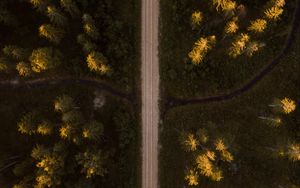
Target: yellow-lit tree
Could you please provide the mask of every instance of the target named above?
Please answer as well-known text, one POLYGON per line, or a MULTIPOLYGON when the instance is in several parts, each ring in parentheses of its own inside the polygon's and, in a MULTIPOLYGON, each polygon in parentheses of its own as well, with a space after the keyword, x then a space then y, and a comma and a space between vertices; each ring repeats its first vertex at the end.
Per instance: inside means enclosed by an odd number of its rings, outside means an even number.
POLYGON ((59 51, 50 47, 43 47, 45 48, 34 49, 29 59, 31 63, 32 70, 35 72, 39 73, 47 70, 52 69, 59 65, 61 62, 62 55, 61 54, 59 51))
POLYGON ((252 20, 250 26, 248 28, 249 31, 252 31, 256 33, 260 33, 264 31, 266 29, 267 25, 267 21, 263 19, 257 19, 253 21, 252 20))
POLYGON ((78 162, 82 167, 82 168, 81 172, 85 174, 86 178, 91 178, 98 175, 99 176, 104 176, 106 172, 107 174, 107 170, 104 166, 104 161, 105 161, 107 157, 101 150, 97 151, 89 151, 91 150, 84 152, 77 155, 76 154, 76 159, 78 162))
POLYGON ((216 8, 217 11, 229 12, 234 10, 236 7, 236 2, 231 0, 213 0, 213 4, 216 8))
POLYGON ((213 34, 212 36, 206 37, 202 37, 197 41, 195 43, 192 50, 191 51, 188 55, 191 60, 191 62, 195 65, 197 65, 201 63, 206 55, 207 55, 208 51, 212 49, 216 42, 216 38, 213 34))
POLYGON ((50 19, 51 22, 56 25, 62 27, 66 26, 66 25, 68 21, 66 17, 63 13, 61 13, 63 12, 54 6, 48 6, 47 9, 47 15, 50 19))
POLYGON ((196 186, 200 183, 198 182, 199 180, 199 176, 197 171, 195 170, 191 170, 193 169, 189 170, 188 170, 185 176, 185 180, 186 180, 189 186, 196 186))
POLYGON ((194 29, 200 26, 202 21, 203 21, 203 13, 200 11, 196 11, 192 14, 191 18, 191 22, 192 26, 194 29))
POLYGON ((39 27, 39 35, 46 38, 50 41, 56 43, 54 44, 59 44, 62 39, 64 36, 64 31, 61 29, 57 27, 53 26, 50 24, 44 24, 39 27))
POLYGON ((86 61, 87 61, 88 66, 90 70, 101 74, 105 74, 109 73, 110 69, 108 65, 107 64, 107 60, 105 56, 102 53, 98 52, 91 52, 88 56, 86 61))
POLYGON ((300 144, 294 144, 296 143, 292 144, 291 144, 288 146, 287 153, 288 158, 292 161, 300 161, 300 144))
POLYGON ((99 31, 94 20, 91 15, 87 14, 84 14, 82 18, 83 22, 83 28, 86 34, 92 38, 96 40, 97 38, 98 40, 99 35, 99 31))
POLYGON ((30 65, 30 64, 23 62, 19 62, 16 66, 16 70, 18 71, 19 75, 23 77, 27 77, 32 75, 32 71, 30 65))
POLYGON ((42 12, 46 10, 47 6, 48 4, 49 6, 50 0, 29 0, 30 3, 36 8, 40 11, 42 11, 42 12))
POLYGON ((78 17, 80 15, 80 11, 77 5, 75 4, 77 3, 72 0, 60 0, 60 4, 62 8, 63 7, 67 13, 68 12, 74 19, 74 17, 78 17))
POLYGON ((234 159, 233 154, 229 151, 229 147, 224 138, 209 139, 206 129, 199 129, 196 134, 188 133, 183 133, 180 138, 182 147, 183 146, 184 150, 189 152, 187 154, 193 155, 192 159, 195 161, 190 162, 187 168, 188 169, 185 173, 185 180, 189 186, 197 186, 199 183, 199 175, 204 176, 214 181, 220 181, 223 179, 223 175, 222 166, 220 166, 220 160, 224 163, 231 163, 234 159))
POLYGON ((246 47, 247 43, 250 39, 250 36, 247 34, 241 33, 232 43, 230 48, 229 49, 229 56, 235 58, 243 53, 246 47))
POLYGON ((237 21, 238 23, 238 18, 236 17, 235 16, 232 20, 226 23, 224 30, 225 35, 231 35, 237 32, 239 28, 238 24, 237 21))
POLYGON ((195 151, 199 145, 199 141, 197 139, 193 134, 189 133, 190 134, 185 134, 181 137, 183 137, 182 140, 182 145, 184 146, 184 150, 189 152, 190 151, 195 151))
POLYGON ((267 7, 264 12, 264 14, 267 19, 275 21, 279 19, 282 14, 284 10, 283 7, 284 9, 285 4, 285 0, 270 0, 268 3, 267 7))
POLYGON ((8 69, 7 65, 4 63, 0 62, 0 72, 6 72, 8 69))
POLYGON ((295 101, 289 98, 286 97, 280 100, 281 99, 275 99, 273 104, 268 105, 273 108, 274 108, 274 110, 285 114, 289 114, 293 112, 293 110, 294 112, 296 108, 296 104, 295 101))
POLYGON ((245 51, 246 55, 250 57, 252 56, 256 53, 263 47, 265 46, 265 44, 261 42, 253 41, 251 42, 249 42, 246 47, 245 51))

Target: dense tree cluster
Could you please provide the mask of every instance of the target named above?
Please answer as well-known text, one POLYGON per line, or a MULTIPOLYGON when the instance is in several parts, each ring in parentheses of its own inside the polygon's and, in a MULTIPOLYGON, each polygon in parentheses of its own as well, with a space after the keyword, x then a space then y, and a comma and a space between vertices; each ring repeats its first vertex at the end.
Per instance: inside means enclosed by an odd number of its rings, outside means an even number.
MULTIPOLYGON (((17 72, 20 77, 30 77, 43 76, 51 74, 68 75, 91 75, 118 82, 122 82, 127 88, 129 83, 134 77, 131 73, 129 67, 133 66, 136 56, 133 52, 135 48, 132 42, 135 38, 137 33, 135 29, 136 24, 133 19, 135 15, 127 15, 124 17, 119 13, 119 9, 113 6, 112 0, 94 1, 70 0, 60 0, 56 1, 48 0, 27 0, 23 1, 15 0, 11 2, 7 0, 0 1, 0 24, 5 27, 1 32, 2 37, 0 43, 4 53, 0 53, 0 71, 5 76, 13 77, 17 72), (30 54, 36 53, 36 49, 47 49, 54 49, 61 54, 60 59, 62 63, 41 61, 33 63, 30 58, 30 54), (18 13, 21 10, 24 15, 18 13)), ((126 3, 133 7, 130 2, 126 3)))
MULTIPOLYGON (((252 34, 256 39, 258 34, 263 32, 267 29, 268 21, 272 22, 278 20, 284 9, 285 0, 271 0, 268 2, 264 11, 264 15, 262 18, 258 18, 250 22, 249 26, 246 28, 241 27, 239 23, 241 21, 246 22, 238 19, 242 16, 242 8, 245 13, 245 5, 238 5, 237 2, 230 0, 213 0, 212 4, 218 12, 224 13, 223 17, 226 23, 224 29, 224 35, 223 39, 228 36, 232 36, 228 38, 231 44, 229 47, 223 47, 229 49, 227 53, 230 57, 235 58, 244 54, 250 57, 257 53, 261 48, 265 46, 264 43, 256 40, 252 40, 252 34)), ((193 65, 197 65, 203 61, 205 54, 195 50, 195 46, 192 50, 188 55, 193 65)), ((192 15, 191 21, 193 28, 200 25, 200 24, 204 18, 203 13, 197 10, 192 15)), ((214 39, 215 46, 220 46, 224 44, 221 39, 217 35, 214 39)), ((212 46, 206 45, 208 49, 213 51, 212 46)), ((198 41, 193 45, 197 46, 198 41)), ((200 38, 203 39, 203 37, 200 38)))
POLYGON ((184 132, 181 137, 181 142, 184 149, 187 153, 185 154, 193 161, 189 161, 188 164, 185 179, 190 186, 195 186, 199 184, 200 175, 204 176, 214 181, 218 181, 222 180, 224 176, 222 168, 227 168, 226 165, 232 163, 234 158, 231 152, 231 148, 223 137, 218 137, 214 138, 214 135, 209 135, 207 130, 201 128, 195 133, 188 133, 184 132))
MULTIPOLYGON (((20 183, 15 185, 14 187, 18 187, 27 185, 31 185, 35 187, 67 187, 68 181, 65 181, 67 176, 72 182, 72 186, 80 186, 76 179, 81 180, 90 181, 91 187, 94 187, 93 180, 95 176, 104 176, 108 170, 106 166, 108 158, 112 153, 103 149, 102 148, 101 144, 103 136, 103 124, 94 120, 84 118, 84 116, 77 106, 72 98, 66 95, 62 95, 54 101, 54 110, 61 115, 60 121, 52 121, 43 119, 42 115, 38 111, 26 113, 18 124, 18 129, 20 133, 27 135, 33 136, 37 139, 39 137, 44 137, 49 139, 48 142, 36 142, 38 143, 32 150, 30 159, 33 163, 32 172, 25 175, 20 183)), ((19 164, 16 168, 22 167, 19 164)), ((19 171, 26 170, 21 168, 19 171)))

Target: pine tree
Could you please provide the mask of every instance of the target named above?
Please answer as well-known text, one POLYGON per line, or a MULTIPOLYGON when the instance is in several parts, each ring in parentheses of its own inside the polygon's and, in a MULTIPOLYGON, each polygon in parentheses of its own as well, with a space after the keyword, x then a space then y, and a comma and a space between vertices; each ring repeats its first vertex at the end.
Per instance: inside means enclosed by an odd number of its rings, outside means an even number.
POLYGON ((24 49, 14 45, 8 45, 3 48, 3 53, 7 56, 13 58, 17 60, 24 60, 28 58, 29 54, 27 51, 27 50, 24 49))
POLYGON ((50 122, 46 121, 44 121, 38 125, 37 128, 37 133, 43 135, 49 135, 53 133, 53 126, 50 122))
POLYGON ((199 11, 195 11, 192 15, 191 18, 191 22, 192 26, 194 29, 200 26, 200 25, 203 20, 203 13, 199 11))
POLYGON ((182 145, 184 146, 184 150, 190 152, 188 151, 193 151, 197 150, 198 145, 199 147, 199 142, 195 136, 193 134, 189 133, 190 134, 184 134, 182 140, 182 145))
POLYGON ((76 4, 77 3, 72 0, 60 0, 60 4, 62 8, 63 7, 64 8, 66 12, 70 13, 70 14, 74 19, 74 17, 78 17, 81 14, 79 9, 78 8, 76 4))
POLYGON ((32 151, 32 152, 31 156, 35 159, 36 163, 36 167, 38 168, 36 179, 36 187, 56 187, 60 185, 61 185, 61 177, 63 173, 64 161, 64 154, 60 153, 57 153, 53 151, 52 150, 40 145, 37 145, 32 151))
POLYGON ((29 184, 27 184, 27 183, 22 181, 22 182, 19 183, 12 186, 14 187, 11 188, 30 188, 29 184))
POLYGON ((247 43, 250 39, 250 36, 247 34, 241 33, 232 43, 230 48, 229 49, 229 56, 233 57, 234 58, 235 58, 243 53, 246 47, 247 43))
POLYGON ((287 153, 288 157, 291 161, 300 161, 300 144, 290 144, 288 147, 287 153))
POLYGON ((265 46, 265 44, 261 42, 253 41, 254 42, 249 42, 246 47, 245 51, 246 55, 250 57, 254 55, 253 54, 258 52, 261 48, 265 46))
POLYGON ((206 154, 201 154, 197 156, 196 160, 197 168, 199 169, 201 174, 207 177, 208 177, 214 181, 219 181, 223 178, 222 173, 218 168, 213 165, 212 161, 214 161, 214 159, 210 159, 206 154))
POLYGON ((0 62, 0 73, 3 72, 7 72, 8 68, 8 66, 4 63, 0 62))
POLYGON ((89 54, 86 61, 87 61, 88 66, 90 70, 101 74, 107 74, 110 70, 109 66, 107 64, 107 60, 102 53, 93 51, 89 54))
POLYGON ((100 123, 95 121, 93 121, 88 123, 83 127, 82 137, 83 136, 85 138, 92 140, 97 141, 99 140, 102 135, 103 137, 103 124, 100 123))
POLYGON ((47 70, 52 69, 61 64, 61 60, 62 56, 60 52, 57 50, 53 48, 49 47, 43 47, 45 48, 34 49, 29 59, 31 63, 32 69, 35 72, 39 73, 47 70))
POLYGON ((236 2, 229 0, 213 0, 213 5, 216 6, 216 10, 219 11, 226 11, 224 12, 233 11, 236 7, 236 2))
POLYGON ((62 39, 64 36, 64 31, 61 29, 51 25, 52 24, 44 24, 39 27, 39 35, 46 38, 50 41, 56 43, 54 44, 59 44, 62 39))
POLYGON ((238 19, 239 18, 235 17, 225 25, 224 31, 226 35, 231 35, 237 32, 239 28, 238 24, 237 23, 238 19))
POLYGON ((216 140, 215 145, 217 151, 220 152, 221 158, 223 161, 230 162, 234 160, 232 159, 234 159, 232 154, 228 151, 228 148, 224 141, 224 140, 219 138, 219 139, 216 140))
POLYGON ((199 176, 197 171, 195 170, 188 170, 188 172, 186 174, 185 179, 187 182, 189 186, 197 186, 199 183, 199 176))
POLYGON ((264 120, 269 126, 274 127, 279 127, 282 123, 282 119, 279 117, 270 117, 260 116, 257 118, 264 120))
POLYGON ((76 159, 78 163, 78 164, 82 166, 82 168, 81 172, 85 174, 86 178, 91 178, 98 175, 99 176, 104 176, 107 171, 105 167, 104 166, 104 161, 106 160, 107 156, 100 150, 98 151, 87 151, 76 155, 76 159))
POLYGON ((82 45, 82 48, 85 53, 91 53, 92 51, 96 51, 97 49, 97 45, 93 42, 84 34, 79 34, 77 37, 77 42, 82 45))
POLYGON ((283 8, 278 7, 274 6, 276 7, 273 7, 266 9, 264 13, 266 18, 270 20, 276 21, 277 20, 278 20, 283 12, 283 8))
POLYGON ((82 18, 83 22, 83 28, 86 34, 95 40, 98 39, 99 35, 99 32, 97 26, 96 28, 96 24, 93 18, 88 14, 84 14, 82 18))
POLYGON ((27 63, 23 62, 19 62, 16 66, 16 70, 17 70, 20 76, 24 77, 28 77, 32 75, 32 71, 30 65, 27 63))
POLYGON ((75 106, 75 105, 74 101, 72 97, 65 95, 63 95, 59 97, 54 101, 54 105, 55 111, 63 113, 65 113, 72 110, 75 106))
POLYGON ((83 123, 83 117, 81 112, 76 110, 72 110, 67 112, 66 112, 62 114, 62 121, 65 123, 74 125, 78 125, 83 123))
POLYGON ((264 31, 265 30, 267 25, 267 21, 263 19, 257 19, 253 21, 252 20, 250 26, 248 28, 249 31, 252 31, 256 33, 260 33, 264 31))
POLYGON ((0 23, 2 23, 8 26, 17 26, 18 24, 18 20, 16 19, 15 15, 14 15, 3 7, 0 7, 0 23))
POLYGON ((26 134, 31 135, 36 133, 37 126, 38 122, 37 118, 37 114, 33 112, 32 112, 25 114, 22 118, 18 124, 18 131, 23 134, 26 134))
POLYGON ((275 111, 280 112, 285 114, 289 114, 293 112, 293 110, 294 112, 296 108, 296 104, 295 101, 289 98, 286 97, 280 100, 281 99, 275 99, 273 104, 268 105, 273 108, 274 108, 275 111))
POLYGON ((197 41, 195 43, 192 50, 188 55, 194 65, 197 65, 201 63, 208 52, 210 50, 211 50, 214 45, 216 41, 216 39, 214 35, 207 37, 206 38, 202 37, 197 41))
POLYGON ((47 15, 50 19, 51 22, 58 26, 64 27, 65 26, 66 26, 68 21, 66 17, 59 9, 54 6, 48 6, 47 9, 47 15))
POLYGON ((30 0, 29 2, 36 8, 40 11, 43 12, 45 11, 51 0, 30 0))

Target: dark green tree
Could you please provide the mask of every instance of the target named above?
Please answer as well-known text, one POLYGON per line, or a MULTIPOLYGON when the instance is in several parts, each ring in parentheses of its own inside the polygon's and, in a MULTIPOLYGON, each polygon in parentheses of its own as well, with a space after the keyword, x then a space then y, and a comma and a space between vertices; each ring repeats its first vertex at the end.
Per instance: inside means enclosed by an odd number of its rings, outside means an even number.
POLYGON ((69 13, 70 13, 70 14, 74 19, 74 17, 78 17, 81 14, 79 9, 78 8, 78 7, 74 1, 72 0, 60 0, 60 4, 62 8, 64 8, 65 11, 69 13))

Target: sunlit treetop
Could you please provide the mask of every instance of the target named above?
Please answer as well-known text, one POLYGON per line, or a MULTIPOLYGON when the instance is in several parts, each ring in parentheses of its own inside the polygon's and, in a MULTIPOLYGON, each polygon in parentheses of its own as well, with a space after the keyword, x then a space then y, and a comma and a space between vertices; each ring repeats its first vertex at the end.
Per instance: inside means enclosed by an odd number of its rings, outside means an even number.
POLYGON ((287 152, 288 158, 292 161, 300 161, 300 145, 298 144, 292 144, 288 146, 288 150, 287 152))
POLYGON ((224 29, 225 33, 225 34, 230 35, 231 35, 237 32, 239 28, 238 23, 237 25, 238 18, 236 17, 234 18, 226 24, 224 29))
POLYGON ((288 114, 292 112, 296 109, 296 105, 294 100, 287 98, 285 98, 281 100, 281 102, 283 110, 284 113, 288 114))
POLYGON ((217 11, 230 11, 235 9, 236 7, 236 2, 231 0, 213 0, 213 4, 216 8, 217 11))
POLYGON ((242 33, 238 35, 232 43, 230 48, 229 49, 229 56, 235 58, 243 53, 246 47, 247 42, 250 40, 250 36, 249 35, 245 33, 242 33))
POLYGON ((50 47, 43 47, 45 48, 34 49, 32 53, 29 60, 30 60, 32 68, 33 71, 38 73, 41 72, 45 71, 49 69, 52 69, 61 64, 61 62, 62 54, 57 50, 50 47))
POLYGON ((54 44, 59 44, 63 37, 64 37, 64 33, 65 33, 63 29, 54 26, 50 24, 44 24, 39 27, 39 35, 46 38, 50 41, 56 43, 54 44))
POLYGON ((265 11, 264 13, 267 19, 274 20, 278 20, 283 12, 283 9, 278 7, 272 7, 266 10, 265 11))
POLYGON ((197 148, 199 144, 199 142, 196 137, 192 134, 186 134, 188 135, 184 136, 183 144, 186 151, 195 151, 197 148))
POLYGON ((53 127, 51 123, 47 121, 44 121, 38 125, 37 129, 37 133, 43 135, 49 135, 53 133, 53 127))
POLYGON ((197 171, 195 170, 188 170, 188 172, 186 174, 185 179, 187 182, 189 186, 196 186, 200 183, 198 182, 199 180, 199 176, 197 171))
POLYGON ((107 64, 107 60, 105 56, 102 53, 98 52, 91 52, 87 57, 87 61, 86 59, 89 69, 90 67, 90 70, 101 74, 105 74, 109 73, 110 69, 108 65, 107 64))
POLYGON ((64 139, 71 139, 71 137, 74 132, 74 130, 72 126, 68 124, 64 125, 59 129, 59 131, 60 137, 64 139))
POLYGON ((8 66, 5 64, 1 62, 0 63, 0 72, 6 72, 8 70, 8 66))
POLYGON ((259 33, 263 32, 266 28, 267 24, 267 21, 263 19, 257 19, 253 21, 252 20, 250 26, 248 28, 249 31, 253 31, 254 32, 259 33))
POLYGON ((191 18, 191 22, 194 29, 195 28, 199 26, 200 26, 200 25, 203 20, 203 15, 201 11, 196 11, 192 14, 191 18))
POLYGON ((201 63, 206 55, 207 55, 208 51, 212 49, 216 42, 216 38, 213 34, 212 36, 204 37, 202 37, 197 41, 195 43, 192 50, 188 55, 191 60, 191 62, 195 65, 197 65, 201 63))

